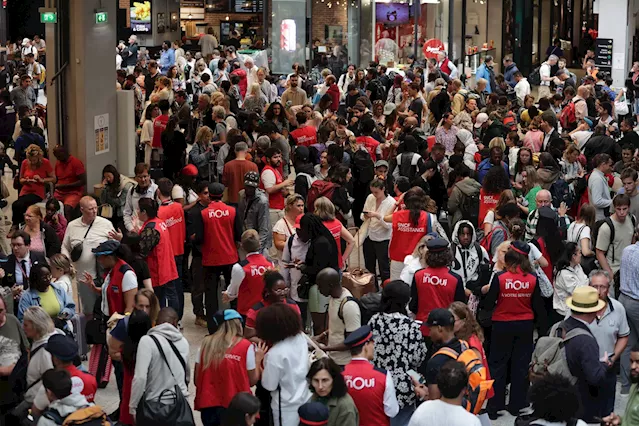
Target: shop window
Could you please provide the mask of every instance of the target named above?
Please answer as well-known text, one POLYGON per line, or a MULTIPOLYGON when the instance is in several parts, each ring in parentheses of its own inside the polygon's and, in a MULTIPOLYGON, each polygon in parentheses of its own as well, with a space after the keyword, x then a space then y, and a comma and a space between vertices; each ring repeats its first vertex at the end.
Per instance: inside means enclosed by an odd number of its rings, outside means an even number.
POLYGON ((271 52, 272 58, 271 69, 273 73, 280 74, 286 74, 291 73, 293 63, 304 64, 306 59, 307 42, 306 17, 306 8, 307 2, 304 0, 272 0, 271 29, 271 39, 272 47, 271 52))

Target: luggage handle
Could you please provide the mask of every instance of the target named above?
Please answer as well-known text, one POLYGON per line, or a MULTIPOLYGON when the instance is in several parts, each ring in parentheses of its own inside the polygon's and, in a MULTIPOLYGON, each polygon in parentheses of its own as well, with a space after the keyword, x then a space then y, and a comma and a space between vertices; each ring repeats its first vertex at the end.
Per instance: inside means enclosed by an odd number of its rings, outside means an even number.
MULTIPOLYGON (((358 241, 357 238, 360 231, 360 227, 350 227, 346 229, 350 232, 355 229, 356 231, 354 235, 353 236, 356 241, 358 241)), ((361 263, 360 258, 360 252, 358 248, 357 256, 357 260, 358 264, 357 268, 362 271, 361 263)))

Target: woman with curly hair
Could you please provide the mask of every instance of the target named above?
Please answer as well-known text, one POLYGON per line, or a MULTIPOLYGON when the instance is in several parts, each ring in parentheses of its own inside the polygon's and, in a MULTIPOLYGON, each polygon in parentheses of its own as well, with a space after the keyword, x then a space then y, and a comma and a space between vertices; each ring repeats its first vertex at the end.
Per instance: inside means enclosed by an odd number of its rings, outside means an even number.
POLYGON ((55 182, 55 178, 53 169, 48 159, 44 158, 44 152, 38 145, 32 144, 26 148, 25 153, 26 159, 22 161, 20 169, 19 181, 22 186, 18 198, 12 205, 12 217, 14 230, 23 221, 25 213, 28 207, 42 201, 45 196, 45 188, 46 184, 55 182))
POLYGON ((503 191, 510 189, 510 184, 509 177, 501 166, 493 166, 487 173, 482 183, 482 187, 480 190, 480 203, 478 217, 481 222, 477 226, 482 226, 489 211, 495 211, 500 198, 501 198, 503 191))
POLYGON ((349 395, 341 367, 329 357, 325 357, 315 361, 309 369, 307 376, 312 393, 312 401, 318 401, 328 406, 329 410, 329 418, 326 426, 357 426, 359 423, 359 413, 351 396, 349 395))
MULTIPOLYGON (((415 314, 418 321, 426 322, 430 312, 437 308, 446 308, 455 301, 466 302, 467 297, 465 293, 464 282, 460 276, 452 272, 450 268, 453 261, 453 255, 448 241, 441 238, 437 238, 427 242, 427 251, 425 257, 426 268, 416 272, 411 287, 411 300, 409 304, 409 310, 415 314)), ((422 327, 422 333, 424 337, 429 337, 429 327, 422 327)), ((430 346, 430 339, 426 344, 430 346)))
POLYGON ((587 426, 587 423, 577 418, 580 410, 580 397, 576 387, 569 379, 559 374, 547 374, 541 379, 533 383, 529 391, 529 399, 533 409, 532 418, 540 419, 533 423, 563 426, 572 424, 576 426, 587 426))

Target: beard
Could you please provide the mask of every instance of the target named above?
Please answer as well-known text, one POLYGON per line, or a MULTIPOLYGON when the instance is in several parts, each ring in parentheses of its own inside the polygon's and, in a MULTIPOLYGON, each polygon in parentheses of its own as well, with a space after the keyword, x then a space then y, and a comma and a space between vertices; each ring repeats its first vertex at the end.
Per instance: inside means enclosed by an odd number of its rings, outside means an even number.
POLYGON ((639 382, 639 375, 632 372, 630 376, 630 380, 632 384, 638 384, 639 382))

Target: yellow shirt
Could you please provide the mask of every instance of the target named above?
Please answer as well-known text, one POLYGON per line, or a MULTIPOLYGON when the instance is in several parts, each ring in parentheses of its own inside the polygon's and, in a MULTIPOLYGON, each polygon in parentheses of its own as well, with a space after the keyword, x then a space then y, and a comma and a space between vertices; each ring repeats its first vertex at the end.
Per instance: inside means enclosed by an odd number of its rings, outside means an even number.
POLYGON ((60 304, 54 291, 50 285, 46 292, 37 292, 40 299, 40 306, 44 309, 47 314, 53 318, 57 317, 61 310, 60 304))

